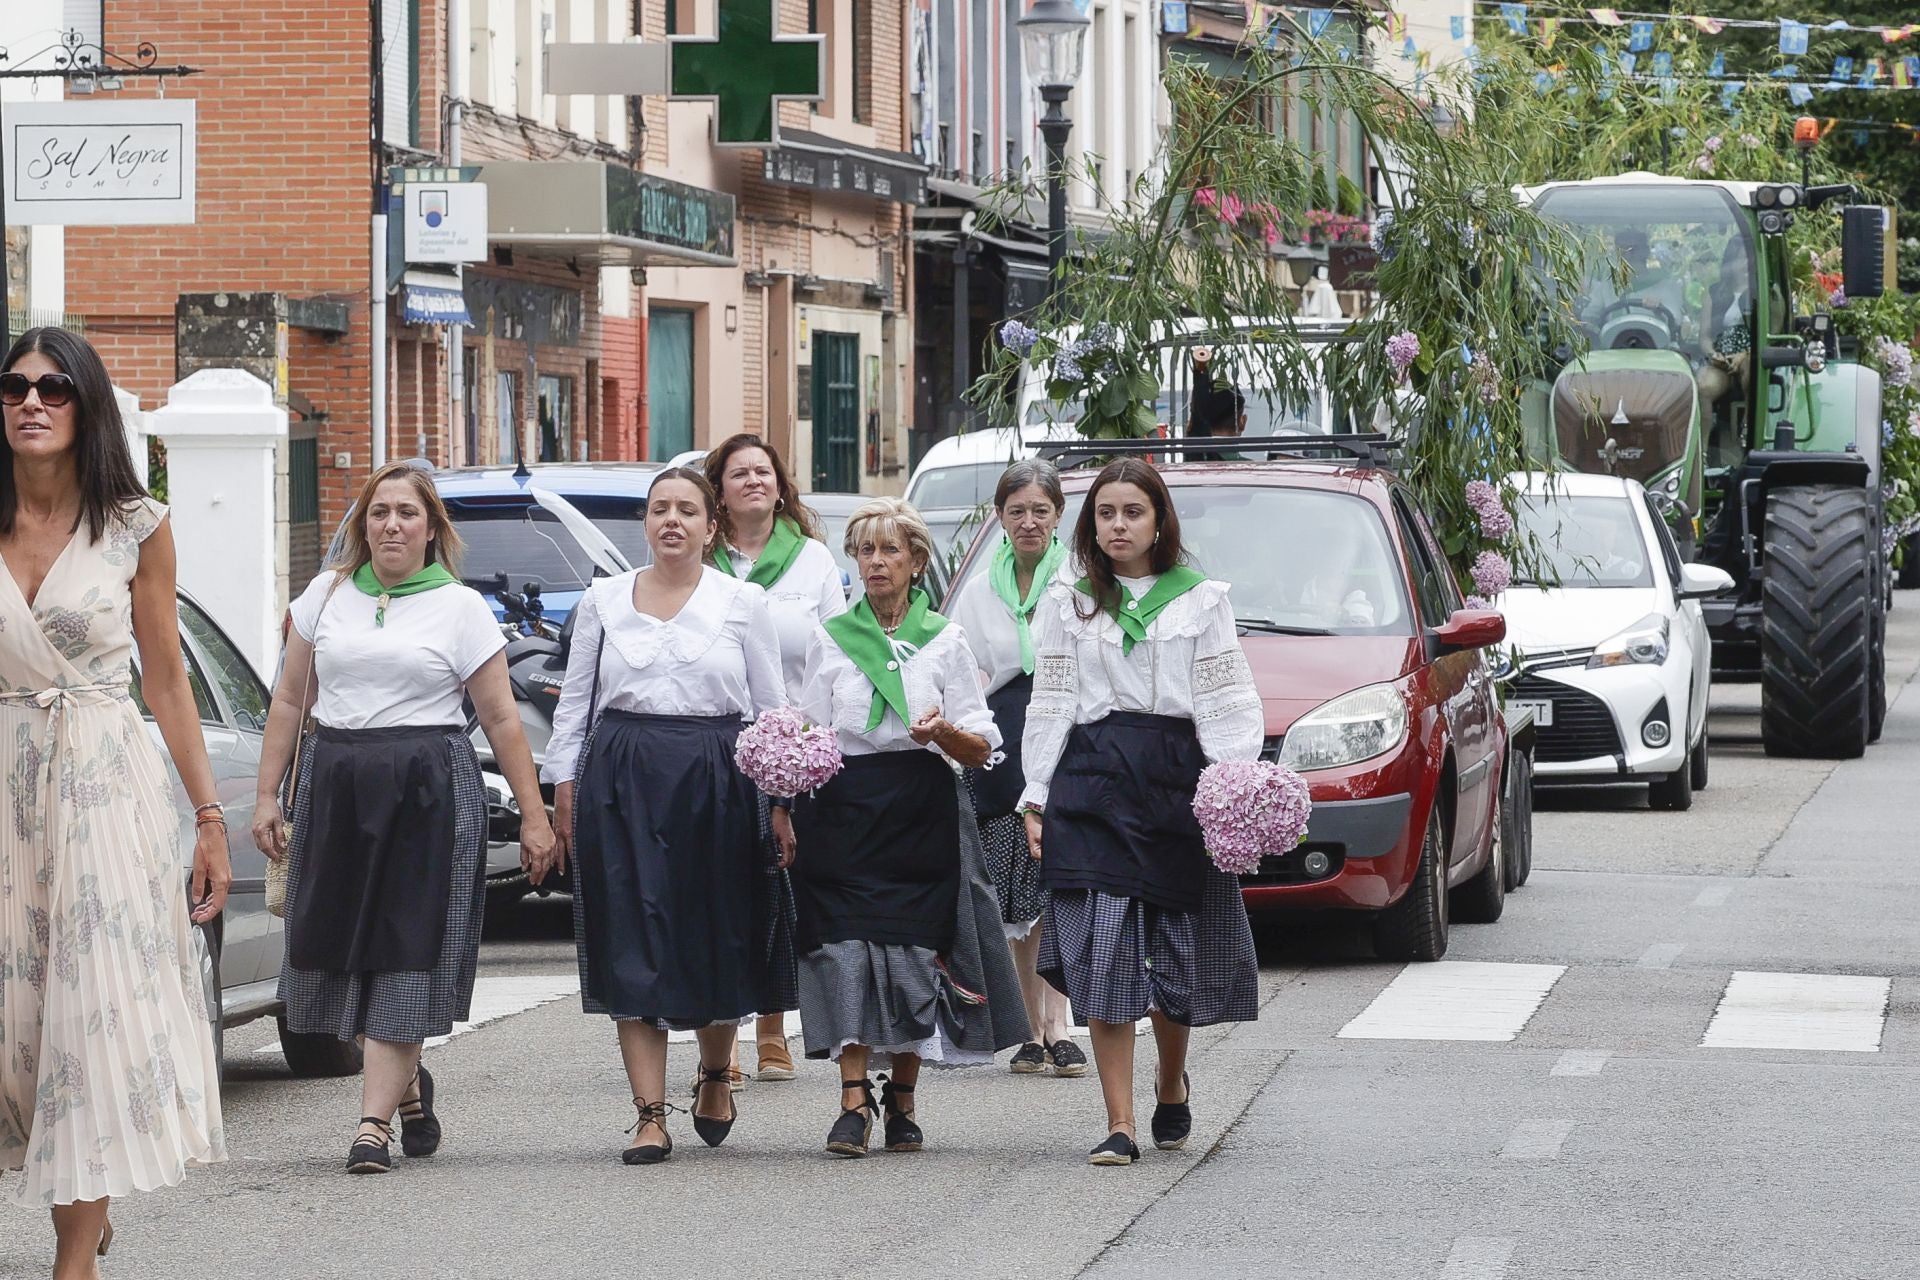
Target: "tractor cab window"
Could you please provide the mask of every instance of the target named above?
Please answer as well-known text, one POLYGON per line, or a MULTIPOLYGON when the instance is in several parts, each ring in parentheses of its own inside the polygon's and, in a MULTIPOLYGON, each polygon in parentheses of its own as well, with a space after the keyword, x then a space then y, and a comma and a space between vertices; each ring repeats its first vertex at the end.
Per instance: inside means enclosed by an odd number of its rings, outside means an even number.
POLYGON ((1545 192, 1537 203, 1541 213, 1572 226, 1586 253, 1586 273, 1571 301, 1594 350, 1663 350, 1681 353, 1697 370, 1717 354, 1742 355, 1751 349, 1755 307, 1753 245, 1740 213, 1725 192, 1714 186, 1631 184, 1566 186, 1545 192))

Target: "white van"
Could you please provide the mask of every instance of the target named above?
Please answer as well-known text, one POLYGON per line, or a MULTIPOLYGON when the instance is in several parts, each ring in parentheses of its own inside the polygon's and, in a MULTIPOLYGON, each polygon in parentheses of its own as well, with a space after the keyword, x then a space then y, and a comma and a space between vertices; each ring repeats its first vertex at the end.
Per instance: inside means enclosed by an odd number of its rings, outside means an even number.
MULTIPOLYGON (((1248 436, 1326 435, 1376 429, 1373 414, 1359 415, 1335 403, 1324 377, 1316 376, 1293 387, 1275 388, 1269 370, 1243 353, 1236 360, 1236 349, 1258 345, 1262 327, 1280 329, 1281 323, 1241 320, 1234 325, 1242 340, 1214 344, 1214 364, 1245 398, 1248 436)), ((1178 323, 1157 346, 1159 393, 1155 402, 1156 422, 1162 435, 1185 436, 1193 383, 1191 352, 1208 329, 1204 322, 1192 318, 1178 323)), ((1018 405, 1019 421, 1028 429, 1065 428, 1069 434, 1083 411, 1082 400, 1055 401, 1047 395, 1045 370, 1029 364, 1024 370, 1018 405)), ((1294 319, 1292 328, 1309 348, 1345 344, 1351 323, 1345 319, 1294 319)), ((1066 332, 1069 342, 1079 336, 1078 328, 1066 332)))

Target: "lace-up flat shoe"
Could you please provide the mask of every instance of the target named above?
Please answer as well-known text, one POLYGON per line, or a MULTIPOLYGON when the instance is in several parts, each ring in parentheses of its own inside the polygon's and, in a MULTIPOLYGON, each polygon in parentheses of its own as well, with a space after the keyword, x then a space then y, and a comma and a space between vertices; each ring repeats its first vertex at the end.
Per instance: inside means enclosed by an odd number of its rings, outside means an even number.
POLYGON ((393 1168, 390 1147, 393 1131, 390 1124, 376 1117, 362 1117, 361 1128, 373 1128, 376 1134, 358 1134, 350 1149, 347 1161, 347 1171, 352 1174, 387 1173, 393 1168))
POLYGON ((1087 1163, 1097 1166, 1114 1166, 1129 1165, 1139 1159, 1140 1152, 1133 1139, 1123 1132, 1116 1131, 1090 1152, 1087 1163))
POLYGON ((883 1080, 881 1103, 885 1114, 884 1137, 886 1150, 890 1152, 916 1152, 923 1149, 925 1135, 913 1118, 913 1112, 901 1108, 901 1097, 913 1094, 915 1086, 899 1085, 890 1080, 883 1080))
POLYGON ((1177 1150, 1183 1147, 1188 1139, 1192 1125, 1190 1106, 1190 1081, 1187 1074, 1183 1072, 1183 1100, 1178 1103, 1158 1103, 1151 1119, 1151 1129, 1155 1146, 1162 1150, 1177 1150))
POLYGON ((432 1156, 441 1144, 442 1130, 434 1110, 435 1083, 427 1068, 422 1064, 417 1070, 417 1100, 403 1103, 400 1109, 402 1150, 408 1158, 423 1158, 432 1156))
POLYGON ((1048 1059, 1047 1052, 1040 1043, 1031 1042, 1021 1045, 1012 1058, 1008 1067, 1013 1074, 1039 1074, 1046 1070, 1048 1059))
POLYGON ((1064 1039, 1055 1042, 1047 1048, 1046 1053, 1051 1062, 1053 1075, 1063 1078, 1076 1078, 1084 1075, 1088 1068, 1086 1056, 1076 1044, 1069 1040, 1064 1039))
MULTIPOLYGON (((737 1118, 737 1106, 729 1086, 724 1095, 729 1103, 729 1114, 723 1118, 712 1118, 702 1115, 698 1109, 698 1091, 692 1115, 692 1121, 696 1132, 709 1147, 717 1147, 726 1139, 737 1118)), ((729 1085, 732 1071, 728 1068, 703 1069, 701 1084, 729 1085)))
POLYGON ((855 1081, 843 1081, 843 1092, 857 1089, 864 1091, 864 1100, 859 1107, 843 1110, 829 1132, 826 1148, 830 1154, 847 1158, 860 1158, 868 1154, 873 1123, 878 1108, 875 1102, 871 1082, 865 1079, 855 1081))

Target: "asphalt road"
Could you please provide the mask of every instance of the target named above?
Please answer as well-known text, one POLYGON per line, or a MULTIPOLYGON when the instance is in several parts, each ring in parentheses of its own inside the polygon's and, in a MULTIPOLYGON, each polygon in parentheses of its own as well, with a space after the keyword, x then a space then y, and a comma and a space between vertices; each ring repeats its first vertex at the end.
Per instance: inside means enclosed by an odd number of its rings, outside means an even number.
MULTIPOLYGON (((580 1277, 657 1275, 1091 1277, 1858 1277, 1920 1274, 1920 1229, 1908 1212, 1920 1183, 1907 1126, 1920 1085, 1920 843, 1913 814, 1920 765, 1920 593, 1903 593, 1892 622, 1889 666, 1897 697, 1882 744, 1848 764, 1767 760, 1759 747, 1755 689, 1725 686, 1715 697, 1713 783, 1688 814, 1650 812, 1642 791, 1587 790, 1543 795, 1536 825, 1536 873, 1495 926, 1456 926, 1447 964, 1406 967, 1373 961, 1350 921, 1284 918, 1260 922, 1264 1003, 1259 1022, 1194 1035, 1194 1141, 1123 1170, 1088 1168, 1083 1153, 1104 1134, 1097 1082, 1013 1076, 1000 1067, 922 1078, 923 1153, 834 1162, 819 1150, 837 1109, 832 1067, 806 1062, 797 1082, 749 1087, 732 1140, 708 1151, 676 1116, 677 1153, 666 1167, 629 1170, 616 1159, 632 1114, 610 1024, 578 1013, 564 904, 534 902, 481 955, 487 1023, 431 1050, 448 1140, 440 1155, 371 1179, 340 1172, 359 1102, 356 1082, 290 1080, 260 1024, 230 1034, 226 1106, 233 1161, 172 1190, 119 1203, 109 1277, 580 1277)), ((0 1277, 46 1274, 44 1220, 12 1212, 0 1237, 0 1277)), ((691 1075, 692 1046, 675 1047, 671 1078, 691 1075)))

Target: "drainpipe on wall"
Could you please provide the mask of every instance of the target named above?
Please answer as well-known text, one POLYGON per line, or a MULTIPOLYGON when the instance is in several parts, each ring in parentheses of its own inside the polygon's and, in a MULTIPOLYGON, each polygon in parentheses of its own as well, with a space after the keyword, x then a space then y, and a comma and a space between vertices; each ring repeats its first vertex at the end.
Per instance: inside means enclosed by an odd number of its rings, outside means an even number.
MULTIPOLYGON (((448 166, 457 168, 463 161, 462 127, 465 86, 464 65, 469 40, 465 0, 448 0, 448 25, 446 54, 447 106, 445 116, 445 150, 448 166)), ((458 438, 463 449, 466 438, 463 325, 446 325, 446 351, 450 408, 446 459, 450 465, 455 457, 454 440, 458 438)), ((466 268, 462 264, 458 269, 463 283, 466 268)), ((478 458, 467 457, 463 460, 471 466, 478 458)))

